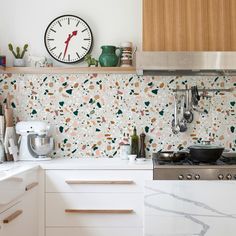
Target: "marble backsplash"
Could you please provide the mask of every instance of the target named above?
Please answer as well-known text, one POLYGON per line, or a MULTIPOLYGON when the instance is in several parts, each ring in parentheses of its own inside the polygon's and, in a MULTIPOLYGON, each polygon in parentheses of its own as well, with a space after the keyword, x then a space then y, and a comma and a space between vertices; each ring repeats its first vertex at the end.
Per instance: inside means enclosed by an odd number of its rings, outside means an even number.
POLYGON ((119 155, 119 145, 124 142, 128 142, 134 126, 137 126, 138 133, 145 132, 146 136, 146 148, 147 156, 151 157, 151 153, 161 149, 170 150, 200 142, 207 139, 236 151, 236 77, 166 77, 139 77, 135 75, 115 75, 93 74, 87 75, 83 74, 75 75, 15 75, 8 74, 0 76, 0 102, 4 102, 9 92, 11 105, 14 110, 15 121, 24 120, 47 120, 52 126, 52 132, 56 140, 56 149, 54 155, 60 157, 82 157, 93 156, 97 157, 104 156, 111 157, 119 155), (194 112, 194 122, 188 126, 187 132, 174 135, 171 130, 171 122, 173 118, 174 104, 173 88, 185 88, 186 83, 189 87, 195 85, 201 88, 234 88, 233 92, 227 93, 209 92, 210 98, 201 99, 200 105, 202 112, 194 112))

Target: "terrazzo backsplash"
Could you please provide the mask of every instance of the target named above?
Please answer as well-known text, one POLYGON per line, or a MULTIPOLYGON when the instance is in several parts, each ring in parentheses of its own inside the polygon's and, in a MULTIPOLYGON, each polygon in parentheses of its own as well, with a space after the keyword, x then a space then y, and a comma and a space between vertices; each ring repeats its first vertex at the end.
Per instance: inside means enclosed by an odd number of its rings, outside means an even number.
POLYGON ((99 157, 103 156, 112 157, 119 155, 119 144, 128 142, 134 126, 136 126, 139 134, 144 131, 146 135, 146 155, 151 158, 151 153, 161 149, 170 150, 183 147, 209 139, 216 143, 236 151, 236 77, 170 77, 166 76, 160 77, 140 77, 136 75, 113 74, 109 75, 102 74, 54 75, 15 75, 7 74, 0 76, 0 100, 2 104, 9 93, 11 105, 14 110, 15 121, 24 120, 47 120, 52 126, 52 132, 56 141, 56 148, 54 156, 61 157, 87 157, 92 156, 99 157), (185 88, 186 83, 189 87, 195 85, 201 88, 234 88, 234 92, 209 92, 208 97, 200 100, 200 111, 194 113, 194 122, 188 126, 187 132, 174 135, 171 129, 171 123, 173 119, 174 105, 174 94, 172 90, 176 88, 185 88))

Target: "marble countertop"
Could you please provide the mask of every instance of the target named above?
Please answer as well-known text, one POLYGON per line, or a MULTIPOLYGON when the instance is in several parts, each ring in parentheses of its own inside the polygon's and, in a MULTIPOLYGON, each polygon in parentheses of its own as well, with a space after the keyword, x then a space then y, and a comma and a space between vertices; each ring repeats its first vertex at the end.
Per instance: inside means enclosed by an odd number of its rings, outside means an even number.
POLYGON ((10 176, 18 174, 28 170, 40 168, 47 170, 60 170, 67 169, 75 170, 89 169, 112 170, 152 170, 153 168, 152 159, 147 159, 146 161, 140 162, 136 161, 131 163, 127 160, 122 160, 118 158, 75 158, 73 159, 63 158, 54 159, 45 161, 25 161, 11 162, 7 162, 0 164, 0 181, 10 177, 10 176))

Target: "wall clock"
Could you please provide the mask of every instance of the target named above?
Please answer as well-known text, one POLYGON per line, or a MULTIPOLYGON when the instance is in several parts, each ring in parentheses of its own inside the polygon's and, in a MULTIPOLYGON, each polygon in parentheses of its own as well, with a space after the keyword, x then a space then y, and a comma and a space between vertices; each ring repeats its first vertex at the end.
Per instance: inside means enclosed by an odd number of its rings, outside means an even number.
POLYGON ((58 17, 51 22, 48 26, 45 32, 44 40, 46 48, 49 54, 56 60, 63 63, 75 63, 81 61, 90 51, 92 47, 93 41, 92 31, 87 23, 82 19, 76 16, 72 15, 65 15, 58 17))

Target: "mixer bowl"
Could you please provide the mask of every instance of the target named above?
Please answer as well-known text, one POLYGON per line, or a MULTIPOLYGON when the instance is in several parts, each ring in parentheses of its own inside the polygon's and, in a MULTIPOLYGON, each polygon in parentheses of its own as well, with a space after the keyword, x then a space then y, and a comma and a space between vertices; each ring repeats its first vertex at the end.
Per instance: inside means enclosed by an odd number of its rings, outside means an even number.
POLYGON ((51 137, 43 135, 43 136, 36 135, 32 135, 31 137, 30 135, 30 141, 29 139, 30 146, 33 152, 40 157, 44 157, 51 153, 54 149, 54 139, 51 137))

